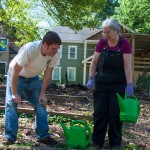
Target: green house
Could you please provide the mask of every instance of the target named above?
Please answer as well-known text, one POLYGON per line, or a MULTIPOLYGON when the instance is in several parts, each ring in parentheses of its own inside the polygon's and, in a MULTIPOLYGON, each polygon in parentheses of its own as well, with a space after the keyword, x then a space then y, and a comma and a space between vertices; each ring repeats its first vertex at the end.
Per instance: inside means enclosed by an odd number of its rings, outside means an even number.
MULTIPOLYGON (((53 72, 52 79, 51 83, 59 83, 63 84, 67 82, 68 82, 68 85, 75 84, 85 84, 83 83, 84 71, 84 64, 81 62, 87 58, 87 56, 91 56, 93 54, 95 47, 95 46, 98 41, 90 41, 92 42, 88 44, 88 48, 87 45, 86 41, 87 37, 88 37, 100 31, 98 30, 100 29, 94 29, 84 28, 83 30, 79 31, 74 31, 72 30, 68 27, 60 26, 56 26, 52 28, 52 30, 58 33, 61 38, 62 42, 62 46, 61 44, 59 51, 60 57, 60 65, 54 68, 53 72)), ((86 71, 88 75, 88 67, 86 71)))

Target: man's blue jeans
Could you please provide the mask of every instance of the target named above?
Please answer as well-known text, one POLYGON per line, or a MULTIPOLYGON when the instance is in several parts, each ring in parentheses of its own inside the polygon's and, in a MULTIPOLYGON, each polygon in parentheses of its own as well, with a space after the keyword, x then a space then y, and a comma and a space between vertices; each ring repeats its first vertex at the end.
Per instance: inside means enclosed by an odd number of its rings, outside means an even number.
MULTIPOLYGON (((38 76, 31 78, 18 77, 18 93, 20 96, 23 91, 26 95, 27 97, 27 99, 33 106, 35 113, 35 133, 38 140, 43 139, 50 136, 49 132, 48 134, 49 128, 47 120, 47 113, 46 108, 42 106, 39 102, 39 97, 41 89, 41 83, 38 76)), ((15 103, 14 102, 12 98, 11 83, 11 77, 9 72, 8 71, 7 82, 6 94, 5 109, 5 134, 4 136, 11 139, 11 140, 15 142, 17 140, 18 124, 18 123, 17 104, 15 103)))

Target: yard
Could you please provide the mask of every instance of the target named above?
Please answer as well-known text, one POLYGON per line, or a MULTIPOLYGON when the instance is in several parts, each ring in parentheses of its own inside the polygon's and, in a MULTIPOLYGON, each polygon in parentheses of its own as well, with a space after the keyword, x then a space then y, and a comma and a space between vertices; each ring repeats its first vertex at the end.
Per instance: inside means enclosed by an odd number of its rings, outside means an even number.
MULTIPOLYGON (((73 119, 78 119, 78 115, 80 115, 79 117, 87 121, 92 130, 93 127, 92 116, 93 109, 92 104, 92 91, 87 90, 83 87, 79 85, 73 85, 67 88, 60 86, 55 86, 50 85, 47 91, 47 95, 49 99, 49 103, 47 109, 50 112, 57 112, 52 115, 49 113, 48 121, 50 126, 50 132, 53 138, 55 138, 59 143, 56 148, 52 148, 43 144, 39 144, 36 140, 34 136, 34 116, 30 110, 30 114, 20 113, 19 116, 19 125, 18 138, 17 142, 13 145, 7 147, 1 144, 0 145, 0 149, 55 149, 64 150, 66 149, 64 133, 59 123, 62 121, 69 125, 69 122, 73 119), (54 97, 50 99, 51 95, 56 95, 56 93, 60 97, 54 97), (81 98, 81 100, 76 100, 75 97, 81 98), (68 117, 67 118, 66 114, 73 114, 68 117), (86 116, 89 116, 89 120, 86 120, 86 116), (59 113, 60 112, 64 115, 60 115, 59 113)), ((123 149, 130 150, 138 149, 139 150, 146 150, 150 149, 150 97, 146 96, 137 96, 140 102, 141 113, 137 123, 135 124, 128 123, 124 124, 123 131, 123 149)), ((2 141, 4 130, 4 111, 1 110, 0 119, 0 141, 2 141)), ((29 109, 33 108, 29 105, 24 100, 23 103, 20 107, 29 109)), ((106 138, 106 142, 103 148, 107 150, 109 149, 107 136, 106 138)), ((4 107, 4 98, 3 95, 0 99, 0 105, 4 107)), ((89 150, 93 150, 92 145, 86 149, 89 150)))

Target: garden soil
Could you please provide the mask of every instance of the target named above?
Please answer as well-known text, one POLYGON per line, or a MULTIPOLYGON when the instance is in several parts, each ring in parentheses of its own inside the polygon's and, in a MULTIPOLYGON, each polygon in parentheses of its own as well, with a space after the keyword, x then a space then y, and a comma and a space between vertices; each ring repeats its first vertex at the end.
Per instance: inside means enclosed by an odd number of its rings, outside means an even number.
MULTIPOLYGON (((67 87, 54 85, 50 84, 47 89, 48 104, 47 109, 49 111, 62 112, 68 114, 70 113, 88 115, 92 116, 93 111, 92 96, 92 90, 87 90, 84 86, 80 85, 72 85, 67 87), (61 99, 60 97, 57 99, 52 99, 51 96, 53 95, 59 95, 68 97, 71 96, 71 99, 61 99), (82 100, 73 100, 73 97, 82 97, 82 100)), ((59 120, 64 119, 66 122, 71 120, 64 118, 61 116, 53 116, 49 114, 49 120, 50 132, 53 138, 55 139, 60 143, 56 147, 52 147, 42 144, 38 143, 34 135, 34 114, 29 117, 25 114, 20 114, 19 121, 18 139, 14 145, 9 146, 5 146, 0 143, 0 149, 40 149, 57 149, 61 150, 66 149, 65 141, 65 137, 62 129, 59 123, 59 120)), ((150 148, 150 96, 144 95, 137 95, 138 100, 139 98, 141 112, 137 123, 135 124, 128 123, 124 123, 123 128, 123 140, 122 149, 128 149, 149 150, 150 148)), ((0 116, 0 142, 2 142, 4 131, 4 111, 1 111, 0 116)), ((5 95, 1 93, 5 91, 5 86, 1 84, 0 90, 1 94, 0 95, 0 105, 4 107, 5 95)), ((32 107, 26 100, 25 96, 23 96, 23 103, 19 107, 30 109, 32 107)), ((108 139, 106 135, 106 141, 103 149, 109 150, 108 139)), ((88 146, 87 150, 94 150, 92 146, 88 146)), ((88 121, 88 123, 92 123, 92 121, 88 121)), ((92 124, 91 127, 92 129, 92 124)))

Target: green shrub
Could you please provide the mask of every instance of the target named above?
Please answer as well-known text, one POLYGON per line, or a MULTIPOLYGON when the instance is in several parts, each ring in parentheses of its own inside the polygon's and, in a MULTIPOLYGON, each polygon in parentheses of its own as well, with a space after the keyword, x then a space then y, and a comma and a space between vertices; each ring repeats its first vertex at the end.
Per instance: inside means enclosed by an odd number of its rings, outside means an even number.
POLYGON ((143 74, 140 74, 136 82, 136 90, 137 92, 141 92, 145 94, 150 94, 150 74, 148 74, 148 70, 146 69, 144 69, 142 73, 143 74))

